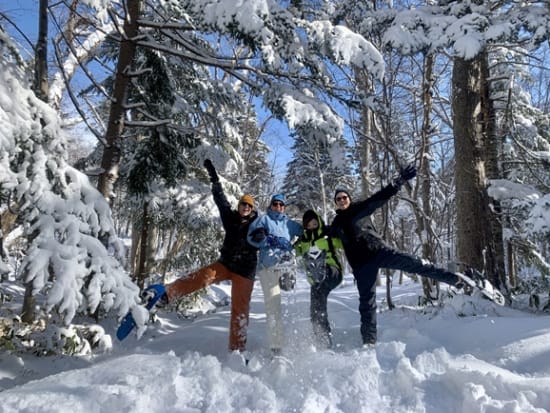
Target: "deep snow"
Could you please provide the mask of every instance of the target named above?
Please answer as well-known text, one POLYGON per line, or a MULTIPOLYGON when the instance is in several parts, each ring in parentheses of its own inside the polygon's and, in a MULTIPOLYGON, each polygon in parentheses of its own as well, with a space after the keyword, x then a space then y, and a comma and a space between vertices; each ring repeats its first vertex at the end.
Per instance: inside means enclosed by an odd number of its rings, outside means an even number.
MULTIPOLYGON (((351 276, 346 276, 345 283, 330 294, 329 315, 333 327, 335 348, 331 350, 316 350, 310 340, 309 307, 309 287, 304 279, 300 279, 294 292, 285 293, 283 298, 288 342, 283 358, 272 360, 265 349, 265 319, 262 293, 258 282, 254 290, 248 343, 250 363, 244 365, 241 355, 227 353, 229 306, 224 306, 192 318, 183 318, 175 312, 159 311, 157 319, 139 340, 133 335, 121 343, 114 338, 116 323, 114 319, 106 320, 103 326, 113 337, 111 350, 91 357, 31 357, 0 352, 0 412, 316 412, 547 412, 550 408, 550 325, 548 316, 495 305, 477 296, 471 297, 460 295, 447 299, 444 306, 417 307, 421 286, 407 278, 403 286, 394 286, 392 295, 396 308, 390 311, 384 303, 385 287, 379 287, 379 343, 373 348, 363 349, 360 342, 357 293, 351 276)), ((218 296, 229 292, 228 284, 214 288, 218 296)))

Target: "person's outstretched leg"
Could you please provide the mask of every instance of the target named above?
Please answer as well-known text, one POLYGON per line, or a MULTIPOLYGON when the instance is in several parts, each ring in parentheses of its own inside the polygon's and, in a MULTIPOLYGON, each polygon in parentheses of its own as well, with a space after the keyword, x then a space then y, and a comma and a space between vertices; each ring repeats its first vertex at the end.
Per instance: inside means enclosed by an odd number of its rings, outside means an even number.
POLYGON ((246 347, 251 295, 254 287, 254 281, 239 275, 232 273, 231 278, 232 285, 231 290, 231 315, 229 341, 229 351, 244 351, 246 347))
POLYGON ((310 300, 310 315, 314 334, 318 343, 327 347, 331 347, 332 345, 331 330, 328 315, 328 294, 342 282, 342 272, 336 268, 331 266, 326 266, 327 276, 321 283, 315 284, 311 287, 310 300))
POLYGON ((166 293, 169 302, 191 293, 207 286, 224 280, 229 278, 229 270, 222 264, 217 261, 192 273, 178 279, 171 283, 165 285, 166 293))
POLYGON ((264 268, 258 273, 263 291, 267 323, 266 327, 267 331, 268 345, 274 354, 279 354, 282 350, 284 339, 284 332, 282 320, 281 299, 279 281, 280 272, 272 268, 264 268))
POLYGON ((381 268, 387 268, 405 271, 406 272, 416 274, 433 279, 437 281, 443 282, 453 286, 457 284, 460 280, 456 274, 441 268, 437 267, 430 262, 409 254, 388 248, 384 248, 380 254, 382 258, 380 265, 381 268))

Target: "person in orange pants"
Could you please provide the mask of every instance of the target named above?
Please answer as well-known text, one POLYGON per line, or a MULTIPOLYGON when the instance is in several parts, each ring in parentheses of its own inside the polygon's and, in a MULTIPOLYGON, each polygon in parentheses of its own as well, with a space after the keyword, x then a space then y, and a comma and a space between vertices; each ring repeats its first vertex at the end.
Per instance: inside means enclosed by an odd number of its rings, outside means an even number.
POLYGON ((231 279, 231 315, 229 341, 229 351, 244 351, 246 347, 250 303, 256 272, 258 249, 247 242, 247 235, 250 224, 258 217, 257 213, 254 209, 254 200, 251 195, 245 194, 240 198, 237 210, 232 209, 224 193, 215 169, 211 161, 207 159, 204 163, 211 180, 214 200, 219 210, 225 233, 223 244, 220 251, 220 258, 215 262, 173 282, 165 285, 165 296, 161 298, 161 305, 191 293, 212 284, 231 279))
POLYGON ((226 280, 231 280, 231 315, 229 341, 229 347, 230 351, 244 351, 246 347, 247 332, 246 332, 249 320, 250 302, 254 284, 254 280, 240 275, 231 271, 219 261, 217 261, 169 284, 165 285, 167 297, 169 302, 198 290, 212 284, 219 283, 226 280))

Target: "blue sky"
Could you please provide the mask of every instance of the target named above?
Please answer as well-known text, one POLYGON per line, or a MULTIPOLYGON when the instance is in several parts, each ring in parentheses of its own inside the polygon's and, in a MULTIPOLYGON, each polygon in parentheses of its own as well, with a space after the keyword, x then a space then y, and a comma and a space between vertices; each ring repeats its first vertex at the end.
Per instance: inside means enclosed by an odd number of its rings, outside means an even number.
MULTIPOLYGON (((263 139, 272 151, 269 161, 271 166, 274 165, 274 173, 279 187, 280 186, 286 172, 286 166, 291 158, 291 151, 292 141, 289 137, 289 132, 287 126, 280 121, 275 119, 271 119, 264 133, 263 139)), ((14 22, 30 41, 34 44, 36 41, 38 29, 38 16, 39 0, 10 0, 8 5, 0 8, 0 12, 6 15, 14 22)), ((33 51, 27 40, 8 22, 3 21, 2 25, 8 32, 20 45, 22 54, 25 59, 32 57, 33 51)))
MULTIPOLYGON (((0 12, 6 15, 14 22, 30 41, 36 42, 38 23, 37 13, 39 5, 39 0, 9 0, 0 8, 0 12)), ((21 34, 17 32, 13 26, 7 22, 2 21, 2 26, 14 39, 20 43, 22 53, 24 58, 31 56, 33 52, 31 47, 21 34)))

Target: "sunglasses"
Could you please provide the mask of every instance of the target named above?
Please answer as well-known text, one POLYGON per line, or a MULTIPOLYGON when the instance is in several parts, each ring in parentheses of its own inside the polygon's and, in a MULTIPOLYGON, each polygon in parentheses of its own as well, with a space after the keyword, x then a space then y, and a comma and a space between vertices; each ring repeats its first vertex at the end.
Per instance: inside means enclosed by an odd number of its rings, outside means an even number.
POLYGON ((254 207, 250 204, 245 202, 241 202, 238 204, 244 207, 246 207, 244 206, 252 208, 254 207))
POLYGON ((341 197, 336 197, 336 202, 338 202, 346 200, 350 197, 346 196, 339 196, 341 197))
POLYGON ((283 202, 275 201, 271 203, 271 206, 282 207, 286 206, 285 205, 283 202))

